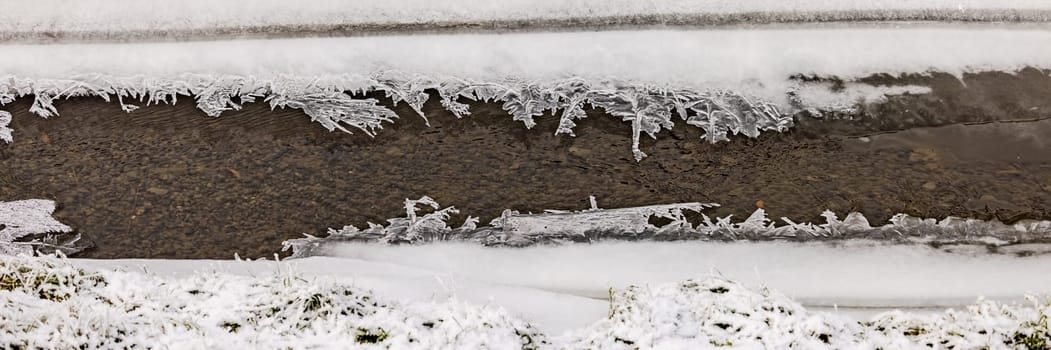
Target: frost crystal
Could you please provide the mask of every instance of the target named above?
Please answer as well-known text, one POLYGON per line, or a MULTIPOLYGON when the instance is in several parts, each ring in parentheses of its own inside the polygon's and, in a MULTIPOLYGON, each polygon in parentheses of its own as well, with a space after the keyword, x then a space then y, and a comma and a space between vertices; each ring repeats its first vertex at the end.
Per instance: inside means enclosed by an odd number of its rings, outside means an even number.
MULTIPOLYGON (((610 80, 597 82, 576 78, 548 81, 526 81, 511 78, 500 81, 473 81, 450 77, 434 77, 390 71, 381 71, 368 77, 348 76, 318 78, 280 77, 269 79, 226 75, 218 76, 186 74, 171 78, 117 77, 98 75, 77 76, 70 79, 29 79, 11 76, 0 79, 0 107, 28 94, 34 97, 30 112, 46 118, 58 115, 54 100, 80 96, 95 96, 110 102, 115 98, 123 110, 130 113, 139 108, 134 102, 147 104, 176 103, 179 96, 194 97, 197 107, 207 115, 217 117, 226 111, 241 109, 242 105, 262 98, 273 108, 298 108, 328 130, 349 132, 351 127, 373 137, 386 123, 392 123, 398 115, 374 99, 355 98, 347 92, 381 91, 395 103, 406 103, 423 118, 423 107, 431 96, 428 91, 436 91, 442 106, 459 118, 470 115, 469 107, 459 99, 502 102, 502 108, 529 129, 536 125, 535 118, 549 114, 557 115, 559 123, 555 133, 572 135, 577 121, 586 117, 585 105, 602 108, 609 114, 630 124, 633 132, 632 152, 637 161, 646 156, 639 144, 643 133, 655 139, 659 132, 675 127, 675 115, 687 124, 705 129, 708 142, 728 141, 730 134, 756 137, 763 131, 784 131, 793 125, 792 115, 779 112, 772 103, 757 101, 731 91, 695 91, 610 80)), ((0 116, 0 139, 11 143, 10 115, 3 112, 0 116)))
POLYGON ((54 237, 46 237, 28 242, 16 242, 17 239, 29 236, 62 233, 68 233, 72 231, 70 227, 57 221, 51 216, 56 208, 54 201, 34 199, 8 202, 0 202, 0 255, 32 254, 35 246, 46 246, 50 248, 67 251, 65 248, 75 250, 74 244, 80 237, 75 238, 69 241, 59 243, 54 237))
POLYGON ((743 221, 734 222, 731 216, 712 218, 700 212, 719 205, 712 203, 683 203, 612 209, 599 209, 593 201, 592 208, 579 211, 549 210, 539 214, 523 213, 507 209, 487 226, 477 226, 477 218, 470 217, 462 227, 453 229, 445 223, 456 210, 451 207, 443 209, 431 198, 425 196, 419 200, 406 200, 406 217, 389 219, 389 226, 371 224, 364 231, 350 225, 338 230, 330 229, 324 238, 309 236, 284 242, 284 250, 292 249, 294 257, 324 255, 329 245, 344 242, 374 242, 400 244, 415 244, 439 241, 472 241, 489 246, 526 246, 538 244, 585 243, 607 240, 647 241, 672 241, 685 240, 730 241, 746 240, 755 241, 806 241, 858 239, 937 244, 976 244, 1006 248, 1036 242, 1043 242, 1051 238, 1051 221, 1022 221, 1009 225, 1000 222, 950 217, 942 220, 916 218, 903 214, 895 215, 887 225, 873 227, 862 214, 854 212, 841 219, 829 210, 822 214, 826 221, 822 224, 797 223, 783 217, 781 226, 770 220, 763 209, 757 209, 743 221), (421 204, 432 207, 436 211, 419 216, 417 207, 421 204), (689 212, 699 213, 699 222, 692 224, 687 216, 689 212), (650 223, 651 218, 661 218, 668 223, 658 226, 650 223))

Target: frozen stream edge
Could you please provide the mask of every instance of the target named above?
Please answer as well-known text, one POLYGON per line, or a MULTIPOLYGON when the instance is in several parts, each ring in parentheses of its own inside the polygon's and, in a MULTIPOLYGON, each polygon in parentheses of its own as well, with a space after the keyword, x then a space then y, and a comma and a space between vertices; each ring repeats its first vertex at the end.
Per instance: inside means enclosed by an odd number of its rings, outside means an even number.
POLYGON ((998 301, 1020 301, 1027 292, 1042 293, 1051 290, 1051 279, 1040 278, 1051 266, 1051 256, 1022 257, 950 253, 919 245, 887 245, 864 241, 846 245, 803 243, 624 242, 523 248, 487 248, 468 243, 444 243, 421 246, 390 246, 370 244, 349 244, 340 247, 338 257, 310 257, 276 264, 272 261, 156 260, 72 260, 77 266, 99 269, 123 268, 129 271, 146 271, 164 277, 187 277, 196 272, 218 272, 242 275, 258 275, 288 268, 307 278, 324 276, 353 284, 391 298, 415 300, 444 300, 452 297, 472 303, 501 306, 527 320, 550 335, 582 327, 606 316, 609 287, 621 290, 629 285, 648 285, 685 280, 715 273, 752 287, 767 286, 819 311, 836 305, 844 315, 866 317, 889 308, 907 307, 922 313, 972 304, 979 296, 998 301))

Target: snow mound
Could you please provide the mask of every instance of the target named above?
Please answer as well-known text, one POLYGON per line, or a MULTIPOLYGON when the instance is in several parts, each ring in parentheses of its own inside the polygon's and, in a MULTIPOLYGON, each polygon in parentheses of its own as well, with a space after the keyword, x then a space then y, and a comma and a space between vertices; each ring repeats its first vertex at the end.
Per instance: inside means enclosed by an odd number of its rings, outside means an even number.
POLYGON ((359 348, 432 349, 488 348, 493 349, 534 349, 544 344, 543 336, 525 322, 508 316, 503 310, 454 302, 405 304, 385 301, 368 291, 324 280, 306 280, 288 272, 261 277, 242 277, 204 273, 187 279, 167 280, 143 274, 108 270, 90 272, 75 268, 65 261, 51 258, 0 257, 0 340, 0 346, 7 348, 103 348, 126 347, 194 349, 237 348, 328 348, 353 344, 359 348))
POLYGON ((944 348, 1043 349, 1051 339, 1048 328, 1051 299, 1030 296, 1028 304, 1004 304, 982 300, 966 309, 925 316, 890 311, 864 323, 846 317, 811 311, 780 293, 762 287, 758 290, 718 277, 647 286, 635 286, 610 293, 610 315, 584 328, 551 338, 500 309, 454 302, 395 302, 354 287, 323 279, 304 279, 296 272, 284 270, 258 276, 238 276, 214 273, 196 274, 187 278, 163 278, 143 273, 104 269, 80 270, 63 259, 0 256, 0 345, 10 348, 103 348, 126 347, 198 349, 225 348, 325 348, 342 347, 400 349, 655 349, 735 347, 743 348, 802 349, 944 348))
POLYGON ((1051 238, 1051 221, 1024 220, 1010 225, 1001 222, 949 217, 941 220, 918 218, 903 214, 894 215, 887 225, 873 227, 862 213, 852 212, 842 219, 829 210, 822 213, 826 223, 798 223, 783 217, 780 225, 771 220, 763 209, 758 209, 742 221, 735 222, 731 216, 711 218, 700 212, 719 205, 714 203, 684 203, 613 209, 600 209, 592 196, 592 208, 580 211, 548 210, 541 214, 523 213, 507 209, 487 226, 478 226, 478 219, 470 216, 462 226, 453 229, 447 222, 457 210, 453 207, 441 209, 437 202, 426 196, 418 200, 405 200, 406 214, 405 218, 391 218, 387 226, 371 223, 364 230, 350 224, 340 229, 329 229, 327 237, 319 237, 308 234, 303 238, 283 242, 284 250, 293 250, 293 257, 324 255, 342 243, 355 242, 375 242, 387 244, 419 244, 444 241, 472 241, 488 246, 526 246, 539 244, 586 243, 612 240, 633 241, 823 241, 857 239, 872 239, 881 241, 938 244, 970 244, 997 246, 1044 242, 1051 238), (433 212, 418 215, 420 204, 434 208, 433 212), (689 212, 699 213, 700 219, 697 223, 690 223, 689 212), (661 219, 668 222, 659 226, 650 223, 652 219, 661 219))

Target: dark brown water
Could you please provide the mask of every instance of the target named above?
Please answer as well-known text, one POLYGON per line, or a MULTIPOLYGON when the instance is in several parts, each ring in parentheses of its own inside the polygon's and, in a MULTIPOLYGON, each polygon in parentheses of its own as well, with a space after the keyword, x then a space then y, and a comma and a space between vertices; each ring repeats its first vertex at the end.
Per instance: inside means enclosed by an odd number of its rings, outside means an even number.
POLYGON ((950 125, 957 122, 1051 117, 1051 93, 1038 99, 1024 73, 1008 85, 998 73, 968 80, 967 88, 947 83, 929 96, 896 98, 880 110, 886 122, 877 122, 870 109, 852 129, 836 123, 805 123, 790 132, 712 145, 700 140, 701 130, 680 127, 655 141, 644 137, 642 149, 650 155, 640 163, 632 160, 630 126, 593 110, 577 129, 577 138, 553 135, 558 120, 547 115, 534 130, 527 130, 493 104, 474 104, 471 118, 457 120, 434 101, 425 107, 431 128, 403 104, 396 109, 402 118, 375 137, 327 132, 296 110, 273 111, 259 103, 214 119, 205 116, 191 104, 146 107, 129 115, 99 99, 75 99, 58 104, 61 116, 47 120, 28 114, 28 98, 4 108, 14 113, 15 143, 0 147, 0 200, 43 198, 56 200, 60 207, 55 216, 94 241, 98 247, 84 256, 103 258, 218 258, 271 256, 283 240, 342 226, 403 215, 402 200, 426 195, 488 221, 506 208, 528 211, 585 208, 590 194, 605 208, 694 201, 724 204, 708 214, 745 216, 754 210, 759 200, 771 216, 821 222, 821 210, 860 211, 878 225, 897 212, 938 219, 949 215, 999 220, 1051 219, 1051 166, 1040 136, 1048 135, 1048 122, 1022 124, 950 125), (1001 91, 976 92, 981 83, 1016 90, 999 100, 985 95, 1001 91), (970 109, 978 97, 997 103, 970 109), (870 136, 864 142, 859 136, 903 129, 909 131, 870 136))

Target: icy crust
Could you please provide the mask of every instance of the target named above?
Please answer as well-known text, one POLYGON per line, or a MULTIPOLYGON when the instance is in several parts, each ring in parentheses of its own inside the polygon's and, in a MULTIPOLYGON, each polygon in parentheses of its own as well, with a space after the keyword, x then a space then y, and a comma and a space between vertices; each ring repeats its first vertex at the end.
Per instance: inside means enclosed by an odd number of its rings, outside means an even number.
POLYGON ((493 306, 479 306, 459 302, 393 301, 371 292, 326 279, 304 279, 295 272, 284 270, 252 277, 199 272, 188 278, 163 278, 141 272, 102 269, 95 271, 78 269, 63 259, 0 256, 0 347, 25 349, 62 348, 171 348, 188 349, 247 348, 478 349, 702 349, 722 347, 784 349, 891 349, 934 348, 1044 349, 1051 339, 1048 322, 1051 300, 1030 295, 1027 304, 1004 304, 980 299, 972 307, 929 315, 889 312, 862 323, 839 315, 811 311, 780 293, 766 288, 753 289, 720 276, 611 291, 609 314, 589 326, 560 335, 545 335, 525 321, 493 306))
POLYGON ((377 349, 536 349, 544 344, 544 337, 527 323, 493 307, 469 305, 457 302, 431 303, 403 303, 387 300, 368 291, 326 280, 306 280, 290 272, 254 277, 213 274, 200 274, 188 279, 169 280, 140 273, 113 271, 90 272, 78 269, 63 260, 48 258, 0 257, 0 347, 24 349, 82 348, 86 349, 133 348, 223 349, 255 348, 296 349, 346 348, 377 349))
POLYGON ((478 219, 470 216, 463 225, 453 228, 447 222, 452 214, 459 213, 454 207, 443 208, 429 196, 417 200, 405 200, 406 217, 389 219, 387 226, 372 223, 364 230, 351 225, 338 229, 329 229, 327 236, 319 237, 307 234, 302 238, 284 241, 283 250, 292 250, 294 257, 322 255, 342 243, 357 242, 376 242, 390 244, 420 244, 438 241, 472 241, 488 246, 526 246, 542 244, 587 243, 606 240, 655 241, 699 240, 706 241, 813 241, 869 239, 887 242, 906 242, 936 244, 973 244, 1000 246, 1051 241, 1051 221, 1024 220, 1010 225, 1001 222, 950 217, 940 220, 919 218, 897 213, 886 225, 873 227, 862 213, 852 212, 842 219, 829 210, 822 214, 825 224, 797 223, 782 217, 780 225, 771 220, 763 209, 758 209, 742 221, 735 222, 731 216, 712 219, 700 211, 719 205, 714 203, 685 203, 614 209, 599 209, 592 198, 592 208, 580 211, 550 210, 540 214, 522 213, 508 209, 486 226, 478 226, 478 219), (700 221, 694 224, 686 217, 689 212, 699 213, 700 221), (417 215, 421 203, 435 210, 423 215, 417 215), (654 217, 668 222, 660 227, 650 223, 654 217))
MULTIPOLYGON (((471 114, 465 100, 503 102, 503 109, 529 129, 536 125, 534 118, 552 113, 561 120, 555 134, 572 134, 577 121, 586 117, 585 104, 604 109, 608 114, 629 123, 633 131, 632 153, 637 161, 646 156, 639 146, 642 133, 654 138, 660 131, 673 128, 677 120, 705 131, 704 139, 710 142, 726 141, 730 135, 738 134, 753 138, 765 131, 783 132, 793 125, 793 116, 780 111, 776 105, 727 90, 699 91, 613 80, 597 81, 575 78, 550 81, 529 81, 510 79, 494 82, 384 71, 368 76, 344 76, 324 78, 283 77, 268 79, 228 75, 220 76, 187 74, 171 79, 138 77, 127 78, 98 75, 79 76, 69 79, 30 79, 11 76, 0 78, 0 107, 19 98, 33 96, 30 112, 46 118, 58 115, 54 102, 64 98, 90 96, 120 103, 123 110, 130 113, 140 107, 134 104, 175 104, 179 98, 195 100, 197 107, 209 116, 217 117, 225 111, 240 109, 242 104, 263 100, 273 108, 298 108, 329 131, 356 129, 370 136, 397 118, 396 114, 373 99, 357 98, 350 94, 380 91, 397 103, 406 103, 424 118, 422 108, 431 97, 428 91, 436 91, 442 106, 460 119, 471 114)), ((11 142, 10 113, 0 111, 0 140, 11 142)))
MULTIPOLYGON (((52 215, 56 208, 55 202, 48 200, 33 199, 5 202, 0 201, 0 255, 31 254, 38 250, 52 252, 57 250, 66 253, 71 253, 81 250, 78 244, 80 238, 79 234, 69 237, 58 238, 57 234, 73 232, 72 228, 54 219, 52 215), (26 242, 20 242, 15 240, 28 237, 38 237, 26 242)), ((0 115, 0 120, 4 116, 0 115)))
POLYGON ((805 0, 801 1, 739 0, 696 1, 684 0, 549 0, 545 1, 505 0, 497 2, 470 0, 405 0, 367 1, 312 0, 289 2, 272 0, 254 1, 251 7, 235 1, 186 0, 182 1, 90 0, 71 1, 45 0, 28 3, 15 0, 0 1, 4 10, 0 15, 0 39, 36 38, 42 40, 67 37, 86 39, 103 37, 140 39, 183 33, 204 35, 307 31, 318 32, 347 30, 351 32, 396 30, 403 27, 422 29, 536 27, 573 25, 580 26, 655 24, 703 25, 738 23, 861 21, 1051 21, 1051 5, 1041 0, 986 1, 982 0, 872 0, 846 1, 805 0))

